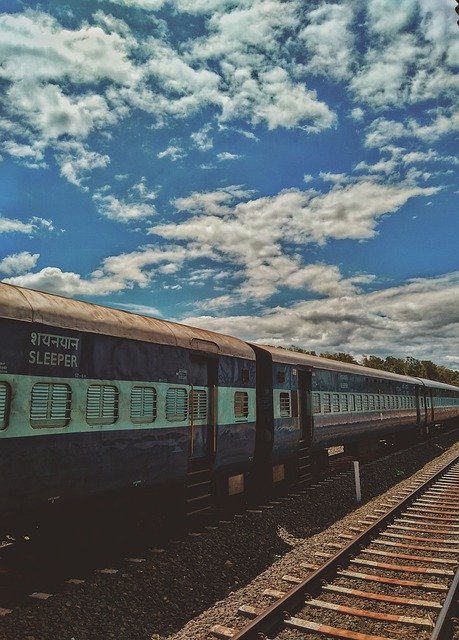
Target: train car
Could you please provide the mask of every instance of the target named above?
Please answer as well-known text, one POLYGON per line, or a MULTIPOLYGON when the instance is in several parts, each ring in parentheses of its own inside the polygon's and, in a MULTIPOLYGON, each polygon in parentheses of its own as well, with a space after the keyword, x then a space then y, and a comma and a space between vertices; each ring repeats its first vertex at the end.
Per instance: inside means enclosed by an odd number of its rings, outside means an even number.
POLYGON ((163 497, 171 491, 189 488, 187 510, 191 513, 206 509, 211 478, 233 494, 244 489, 244 476, 251 467, 255 445, 255 354, 251 347, 238 339, 177 324, 0 283, 0 512, 4 514, 26 512, 52 501, 84 500, 90 496, 127 493, 156 488, 163 497))
POLYGON ((443 424, 449 424, 459 420, 459 388, 455 386, 435 381, 425 379, 421 379, 423 392, 420 396, 420 410, 421 418, 427 429, 433 426, 443 424))
POLYGON ((419 379, 268 346, 252 344, 257 356, 257 443, 254 460, 258 469, 270 469, 274 481, 296 473, 300 478, 308 473, 307 463, 308 451, 315 460, 320 460, 328 448, 341 445, 352 451, 368 447, 370 442, 385 438, 398 438, 425 423, 426 418, 421 412, 420 400, 423 396, 424 382, 419 379))

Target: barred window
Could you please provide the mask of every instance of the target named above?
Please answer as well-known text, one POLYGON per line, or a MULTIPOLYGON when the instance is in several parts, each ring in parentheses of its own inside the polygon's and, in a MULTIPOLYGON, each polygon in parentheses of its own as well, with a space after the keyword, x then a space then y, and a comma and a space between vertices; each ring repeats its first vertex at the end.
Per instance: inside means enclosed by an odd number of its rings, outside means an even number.
POLYGON ((166 397, 166 419, 169 421, 182 421, 187 419, 188 411, 187 403, 188 397, 186 388, 172 387, 167 390, 166 397))
POLYGON ((329 393, 324 393, 323 396, 323 409, 324 413, 330 413, 331 411, 331 394, 329 393))
POLYGON ((205 390, 198 390, 194 389, 189 393, 190 411, 194 420, 206 420, 208 411, 207 394, 205 390))
POLYGON ((290 417, 291 415, 291 406, 290 393, 288 392, 281 392, 280 395, 279 399, 280 405, 280 416, 283 417, 290 417))
POLYGON ((390 396, 391 409, 394 409, 395 407, 395 396, 390 396))
POLYGON ((386 409, 390 409, 390 397, 391 396, 387 395, 385 397, 385 407, 386 409))
POLYGON ((348 398, 347 394, 342 394, 341 397, 341 411, 346 412, 349 410, 349 405, 348 398))
POLYGON ((369 402, 369 410, 372 411, 375 409, 375 399, 374 395, 370 395, 368 398, 369 402))
POLYGON ((320 393, 316 392, 312 392, 312 401, 313 413, 316 414, 321 413, 321 404, 320 393))
POLYGON ((155 387, 139 386, 134 386, 131 391, 130 417, 132 422, 137 424, 142 423, 151 423, 156 419, 157 413, 157 393, 155 387))
POLYGON ((30 411, 30 423, 33 428, 40 428, 53 427, 55 428, 64 427, 70 422, 71 398, 71 390, 69 385, 57 383, 36 383, 32 388, 30 411))
POLYGON ((356 395, 353 394, 349 395, 349 410, 353 412, 356 408, 355 400, 355 396, 356 395))
POLYGON ((422 397, 420 398, 421 402, 421 408, 424 408, 424 397, 422 397))
POLYGON ((359 395, 356 395, 356 411, 362 411, 362 397, 359 393, 359 395))
POLYGON ((243 392, 237 391, 234 395, 234 411, 235 417, 240 419, 248 417, 248 392, 243 392))
POLYGON ((369 400, 367 395, 363 395, 363 411, 368 411, 369 407, 369 400))
POLYGON ((108 424, 113 424, 118 419, 119 411, 119 394, 118 390, 115 386, 107 385, 89 385, 87 393, 86 416, 87 423, 91 425, 108 424))
POLYGON ((332 396, 332 408, 333 412, 340 412, 340 401, 339 394, 337 393, 333 393, 332 396))
POLYGON ((380 410, 380 397, 379 395, 375 395, 374 398, 375 406, 375 410, 380 410))
POLYGON ((7 427, 8 423, 10 405, 11 393, 11 388, 9 384, 4 382, 0 382, 0 429, 4 429, 7 427))

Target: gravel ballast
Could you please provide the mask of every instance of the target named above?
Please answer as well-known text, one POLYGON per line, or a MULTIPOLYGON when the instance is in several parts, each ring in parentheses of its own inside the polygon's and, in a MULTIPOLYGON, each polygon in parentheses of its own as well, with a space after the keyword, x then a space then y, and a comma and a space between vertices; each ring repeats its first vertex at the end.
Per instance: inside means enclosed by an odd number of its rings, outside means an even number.
POLYGON ((346 542, 338 534, 353 533, 349 527, 364 526, 360 523, 390 497, 409 484, 412 475, 428 471, 441 460, 446 461, 459 454, 456 430, 362 467, 362 507, 355 507, 353 481, 351 474, 341 475, 315 488, 243 514, 199 536, 189 535, 159 553, 155 550, 145 551, 140 562, 121 561, 111 568, 118 569, 117 573, 93 573, 81 584, 64 585, 52 598, 19 607, 0 620, 0 640, 104 640, 111 637, 120 640, 194 640, 208 637, 208 632, 214 624, 241 627, 241 618, 236 615, 239 606, 246 604, 262 608, 272 603, 272 599, 261 595, 267 587, 285 591, 293 586, 282 578, 289 574, 303 578, 309 570, 298 571, 301 563, 321 564, 324 560, 320 553, 334 551, 328 544, 346 542))

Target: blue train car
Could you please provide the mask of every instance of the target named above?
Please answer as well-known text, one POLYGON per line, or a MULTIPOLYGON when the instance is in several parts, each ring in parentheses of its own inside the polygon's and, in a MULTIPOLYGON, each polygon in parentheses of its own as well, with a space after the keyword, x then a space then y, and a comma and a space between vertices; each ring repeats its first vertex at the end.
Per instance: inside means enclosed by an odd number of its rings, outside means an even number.
POLYGON ((273 481, 293 475, 301 476, 307 449, 317 460, 329 447, 342 446, 355 449, 368 446, 369 441, 396 437, 419 429, 436 418, 441 422, 459 417, 459 388, 382 371, 278 348, 253 344, 257 357, 257 442, 255 460, 258 467, 271 469, 273 481), (424 400, 427 388, 431 399, 424 400), (432 413, 427 417, 428 402, 432 413))
MULTIPOLYGON (((70 501, 96 495, 186 486, 191 474, 204 470, 232 493, 244 490, 244 476, 252 462, 255 444, 255 355, 250 346, 237 339, 181 325, 0 283, 0 479, 0 513, 26 511, 51 501, 70 501)), ((199 511, 201 502, 194 495, 195 510, 199 511)))

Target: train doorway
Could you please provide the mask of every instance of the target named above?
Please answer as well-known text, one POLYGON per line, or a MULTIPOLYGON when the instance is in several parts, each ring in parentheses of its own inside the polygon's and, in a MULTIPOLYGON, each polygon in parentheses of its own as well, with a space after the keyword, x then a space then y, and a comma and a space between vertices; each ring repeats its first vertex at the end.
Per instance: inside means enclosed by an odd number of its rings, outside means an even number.
POLYGON ((189 456, 190 462, 211 460, 215 453, 216 447, 216 437, 217 419, 216 412, 217 390, 217 376, 218 360, 191 355, 191 387, 189 395, 189 456))
POLYGON ((312 413, 310 403, 311 393, 312 375, 311 371, 305 370, 298 370, 298 385, 299 415, 301 435, 301 439, 305 444, 310 445, 312 438, 312 413))

